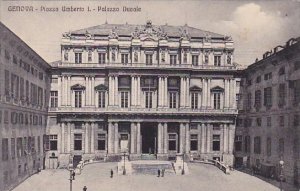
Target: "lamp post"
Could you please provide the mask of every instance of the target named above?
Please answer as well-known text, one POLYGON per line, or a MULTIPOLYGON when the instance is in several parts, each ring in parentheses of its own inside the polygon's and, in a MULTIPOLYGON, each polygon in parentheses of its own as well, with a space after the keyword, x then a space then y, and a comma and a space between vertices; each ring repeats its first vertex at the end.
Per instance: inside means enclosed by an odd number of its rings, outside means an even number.
POLYGON ((284 161, 282 159, 279 161, 280 167, 280 177, 279 175, 280 181, 280 191, 283 191, 282 183, 283 179, 283 169, 284 161))
POLYGON ((74 172, 72 164, 69 164, 70 178, 69 176, 70 186, 70 191, 72 191, 72 182, 74 179, 73 172, 74 174, 74 172))
POLYGON ((125 160, 126 154, 125 150, 124 152, 124 156, 123 154, 124 159, 123 157, 124 162, 123 175, 126 175, 125 160))
POLYGON ((185 174, 184 163, 184 152, 182 155, 182 162, 183 160, 182 165, 183 165, 182 174, 183 176, 185 174))

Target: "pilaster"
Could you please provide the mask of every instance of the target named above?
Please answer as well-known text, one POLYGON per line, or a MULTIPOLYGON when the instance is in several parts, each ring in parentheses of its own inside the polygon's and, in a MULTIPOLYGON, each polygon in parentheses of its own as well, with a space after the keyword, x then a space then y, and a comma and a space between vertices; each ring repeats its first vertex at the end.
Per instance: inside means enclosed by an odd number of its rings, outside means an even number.
POLYGON ((115 142, 114 141, 115 154, 119 153, 119 137, 118 128, 118 124, 116 121, 114 124, 114 131, 115 129, 114 136, 114 140, 115 142))
POLYGON ((163 127, 162 123, 158 123, 157 131, 158 133, 158 138, 157 136, 158 140, 158 154, 161 154, 163 151, 163 127))
POLYGON ((131 154, 136 153, 136 148, 135 150, 136 146, 136 143, 137 145, 136 140, 137 137, 136 132, 136 125, 133 121, 131 124, 131 134, 130 138, 131 138, 130 144, 131 142, 130 152, 131 154))
POLYGON ((107 150, 108 148, 108 153, 110 154, 114 153, 114 127, 112 123, 113 122, 108 122, 108 146, 107 150))
POLYGON ((137 122, 136 126, 137 130, 137 154, 141 154, 141 131, 140 122, 137 122))
POLYGON ((63 123, 61 123, 61 145, 60 143, 61 149, 61 153, 65 153, 65 136, 64 138, 65 134, 65 124, 63 123))
POLYGON ((168 154, 168 137, 169 139, 168 134, 168 124, 167 123, 163 123, 163 130, 164 144, 163 142, 164 146, 163 147, 165 155, 167 152, 168 154))
POLYGON ((91 153, 94 153, 95 151, 95 124, 93 121, 91 124, 91 139, 90 137, 91 143, 91 153))
POLYGON ((185 146, 186 144, 185 153, 189 153, 190 151, 190 132, 189 123, 186 123, 185 126, 186 133, 185 138, 186 143, 185 146))

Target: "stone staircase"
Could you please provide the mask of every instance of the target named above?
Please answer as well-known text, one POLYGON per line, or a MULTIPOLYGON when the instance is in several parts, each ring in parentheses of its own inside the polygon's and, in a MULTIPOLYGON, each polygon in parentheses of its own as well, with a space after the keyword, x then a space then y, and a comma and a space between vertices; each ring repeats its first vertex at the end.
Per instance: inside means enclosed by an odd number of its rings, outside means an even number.
POLYGON ((175 175, 175 173, 171 162, 170 161, 166 161, 148 160, 142 160, 138 161, 132 161, 132 170, 133 174, 137 174, 152 175, 157 175, 158 173, 158 169, 163 170, 161 169, 165 169, 165 176, 174 175, 175 175))
POLYGON ((141 160, 156 160, 156 155, 152 154, 142 154, 141 156, 141 160))

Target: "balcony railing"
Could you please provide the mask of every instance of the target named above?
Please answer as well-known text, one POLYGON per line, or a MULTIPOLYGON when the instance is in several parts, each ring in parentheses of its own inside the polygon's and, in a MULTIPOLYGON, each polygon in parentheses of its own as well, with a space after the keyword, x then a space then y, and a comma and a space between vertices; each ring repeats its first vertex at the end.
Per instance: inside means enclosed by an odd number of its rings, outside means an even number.
POLYGON ((105 114, 123 113, 126 114, 178 114, 183 115, 188 114, 186 115, 193 114, 232 114, 236 115, 239 111, 236 109, 208 109, 202 108, 198 109, 184 108, 177 108, 173 109, 169 108, 121 108, 113 106, 111 107, 104 108, 92 107, 83 107, 79 108, 71 107, 65 107, 49 108, 49 112, 70 113, 68 112, 75 113, 93 113, 97 112, 105 114))
POLYGON ((209 65, 205 64, 199 65, 184 64, 180 64, 172 65, 168 63, 153 64, 139 63, 110 63, 110 62, 102 64, 96 63, 80 63, 80 64, 65 62, 60 62, 58 63, 53 63, 52 65, 53 67, 64 68, 141 68, 154 69, 158 68, 163 69, 189 69, 210 70, 235 70, 237 69, 235 65, 219 66, 209 65))

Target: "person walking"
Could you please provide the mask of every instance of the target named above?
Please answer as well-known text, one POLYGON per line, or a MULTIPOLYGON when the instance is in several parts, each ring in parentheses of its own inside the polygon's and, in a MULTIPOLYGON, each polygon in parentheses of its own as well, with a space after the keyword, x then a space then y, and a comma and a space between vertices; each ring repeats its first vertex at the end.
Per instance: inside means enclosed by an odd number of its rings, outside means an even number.
POLYGON ((161 173, 161 177, 164 177, 165 169, 163 168, 161 173))
POLYGON ((110 178, 113 178, 113 170, 111 168, 110 173, 110 178))
POLYGON ((160 169, 158 169, 158 176, 156 177, 160 177, 160 173, 161 173, 160 169))

